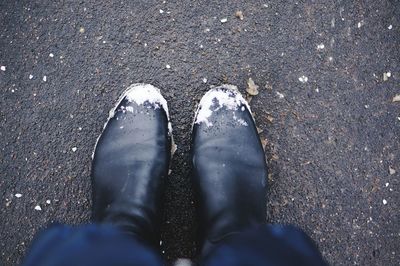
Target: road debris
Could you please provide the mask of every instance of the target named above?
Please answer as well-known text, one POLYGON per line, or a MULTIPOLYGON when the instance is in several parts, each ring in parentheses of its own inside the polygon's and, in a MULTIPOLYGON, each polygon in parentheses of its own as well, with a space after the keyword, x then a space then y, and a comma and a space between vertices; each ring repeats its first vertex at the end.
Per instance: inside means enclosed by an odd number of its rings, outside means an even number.
POLYGON ((84 27, 80 27, 79 31, 82 35, 85 31, 85 28, 84 27))
POLYGON ((32 78, 33 80, 33 75, 31 73, 29 76, 30 81, 32 78))
POLYGON ((278 98, 283 99, 285 97, 282 93, 278 92, 275 93, 277 94, 278 98))
POLYGON ((247 82, 247 87, 246 91, 249 95, 253 96, 258 95, 259 91, 258 90, 259 86, 256 85, 252 78, 249 78, 247 82))
POLYGON ((323 50, 325 47, 326 46, 322 43, 317 45, 317 50, 323 50))
POLYGON ((6 66, 2 66, 0 67, 1 71, 6 71, 6 66))
POLYGON ((238 19, 243 20, 244 19, 243 12, 241 11, 236 11, 235 15, 238 19))
POLYGON ((38 205, 34 207, 35 210, 40 211, 42 210, 41 206, 39 205, 38 205))
POLYGON ((71 150, 73 151, 71 152, 76 152, 77 151, 77 147, 73 147, 71 150))
POLYGON ((398 94, 394 96, 392 100, 392 102, 400 102, 400 94, 398 94))
POLYGON ((223 18, 219 21, 222 23, 226 23, 227 22, 227 18, 225 18, 227 17, 223 18))
POLYGON ((45 82, 47 81, 47 76, 43 76, 42 80, 45 82))
POLYGON ((166 66, 167 69, 170 69, 171 67, 168 63, 166 66))
POLYGON ((391 25, 389 25, 388 28, 390 30, 394 27, 391 25))
POLYGON ((308 81, 308 77, 303 75, 304 76, 299 77, 299 81, 303 83, 309 82, 308 81))
POLYGON ((22 196, 22 194, 20 193, 16 193, 15 196, 17 198, 21 198, 22 196))
POLYGON ((396 172, 394 168, 393 170, 393 168, 389 166, 389 173, 390 175, 394 175, 396 172))
POLYGON ((387 72, 383 73, 383 80, 386 81, 391 77, 391 72, 387 72))
POLYGON ((387 204, 387 200, 385 199, 383 199, 383 204, 386 205, 387 204))

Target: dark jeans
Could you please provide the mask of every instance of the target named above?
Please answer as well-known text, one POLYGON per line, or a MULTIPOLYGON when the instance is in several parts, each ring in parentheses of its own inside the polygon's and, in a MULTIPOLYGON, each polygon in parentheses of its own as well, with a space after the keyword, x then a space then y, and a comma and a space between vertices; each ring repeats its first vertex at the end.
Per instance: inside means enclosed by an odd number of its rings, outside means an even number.
MULTIPOLYGON (((73 266, 101 266, 138 265, 142 266, 149 265, 165 265, 159 252, 125 235, 112 226, 91 224, 77 227, 73 227, 61 225, 53 225, 41 233, 34 241, 23 263, 27 266, 39 265, 58 266, 64 265, 73 266)), ((204 258, 199 258, 200 264, 221 266, 228 265, 326 265, 311 239, 303 231, 291 226, 267 225, 259 228, 249 230, 231 237, 225 240, 204 258)))

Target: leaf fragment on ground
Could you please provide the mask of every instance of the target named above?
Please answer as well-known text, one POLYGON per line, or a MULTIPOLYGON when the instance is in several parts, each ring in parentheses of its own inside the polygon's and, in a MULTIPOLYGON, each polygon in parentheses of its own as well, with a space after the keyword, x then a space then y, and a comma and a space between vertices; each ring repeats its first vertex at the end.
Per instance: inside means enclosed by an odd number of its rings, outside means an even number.
POLYGON ((243 12, 241 11, 236 11, 235 15, 238 19, 243 20, 244 19, 243 12))
POLYGON ((247 87, 246 91, 249 95, 253 96, 258 95, 259 92, 258 91, 259 86, 257 86, 254 82, 252 78, 249 78, 247 82, 247 87))

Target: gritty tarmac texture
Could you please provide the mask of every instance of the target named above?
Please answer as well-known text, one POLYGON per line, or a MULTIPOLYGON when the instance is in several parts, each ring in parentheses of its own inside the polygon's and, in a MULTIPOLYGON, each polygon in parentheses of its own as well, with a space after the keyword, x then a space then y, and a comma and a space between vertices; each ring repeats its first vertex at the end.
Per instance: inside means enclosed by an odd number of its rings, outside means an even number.
POLYGON ((327 261, 334 265, 398 265, 400 258, 399 188, 400 158, 400 102, 391 101, 399 93, 400 67, 400 1, 337 1, 111 1, 86 0, 78 1, 0 1, 0 62, 1 106, 0 201, 1 265, 13 265, 20 262, 35 233, 52 221, 73 224, 88 223, 90 216, 90 166, 92 150, 111 109, 120 94, 132 83, 145 82, 158 86, 168 101, 178 149, 173 160, 172 172, 168 179, 162 240, 166 258, 172 262, 178 257, 194 257, 196 227, 189 164, 190 131, 196 105, 203 94, 212 86, 227 82, 238 86, 243 94, 250 76, 259 87, 259 94, 253 97, 251 104, 264 143, 271 173, 267 217, 268 222, 296 224, 305 230, 316 242, 327 261), (234 15, 242 10, 243 21, 234 15))

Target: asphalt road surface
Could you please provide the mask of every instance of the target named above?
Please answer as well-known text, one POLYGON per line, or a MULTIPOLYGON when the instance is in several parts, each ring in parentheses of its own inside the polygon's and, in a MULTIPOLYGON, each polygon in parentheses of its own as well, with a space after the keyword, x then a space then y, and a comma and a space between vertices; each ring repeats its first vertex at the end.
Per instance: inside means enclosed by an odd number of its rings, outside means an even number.
POLYGON ((89 222, 91 201, 90 166, 92 149, 111 108, 122 91, 131 83, 144 82, 158 86, 169 103, 178 148, 167 184, 163 233, 163 250, 168 261, 194 257, 196 227, 189 164, 190 130, 196 104, 210 86, 228 83, 236 85, 245 94, 248 79, 252 77, 260 93, 252 98, 251 103, 266 151, 266 157, 270 167, 267 221, 271 223, 295 224, 304 229, 316 242, 327 261, 335 265, 398 265, 400 258, 399 188, 400 166, 400 103, 395 95, 400 94, 400 2, 396 0, 338 1, 161 1, 104 1, 92 0, 70 1, 24 1, 2 0, 0 4, 0 85, 1 90, 0 115, 0 174, 0 265, 14 265, 20 262, 35 233, 52 221, 76 225, 89 222))

